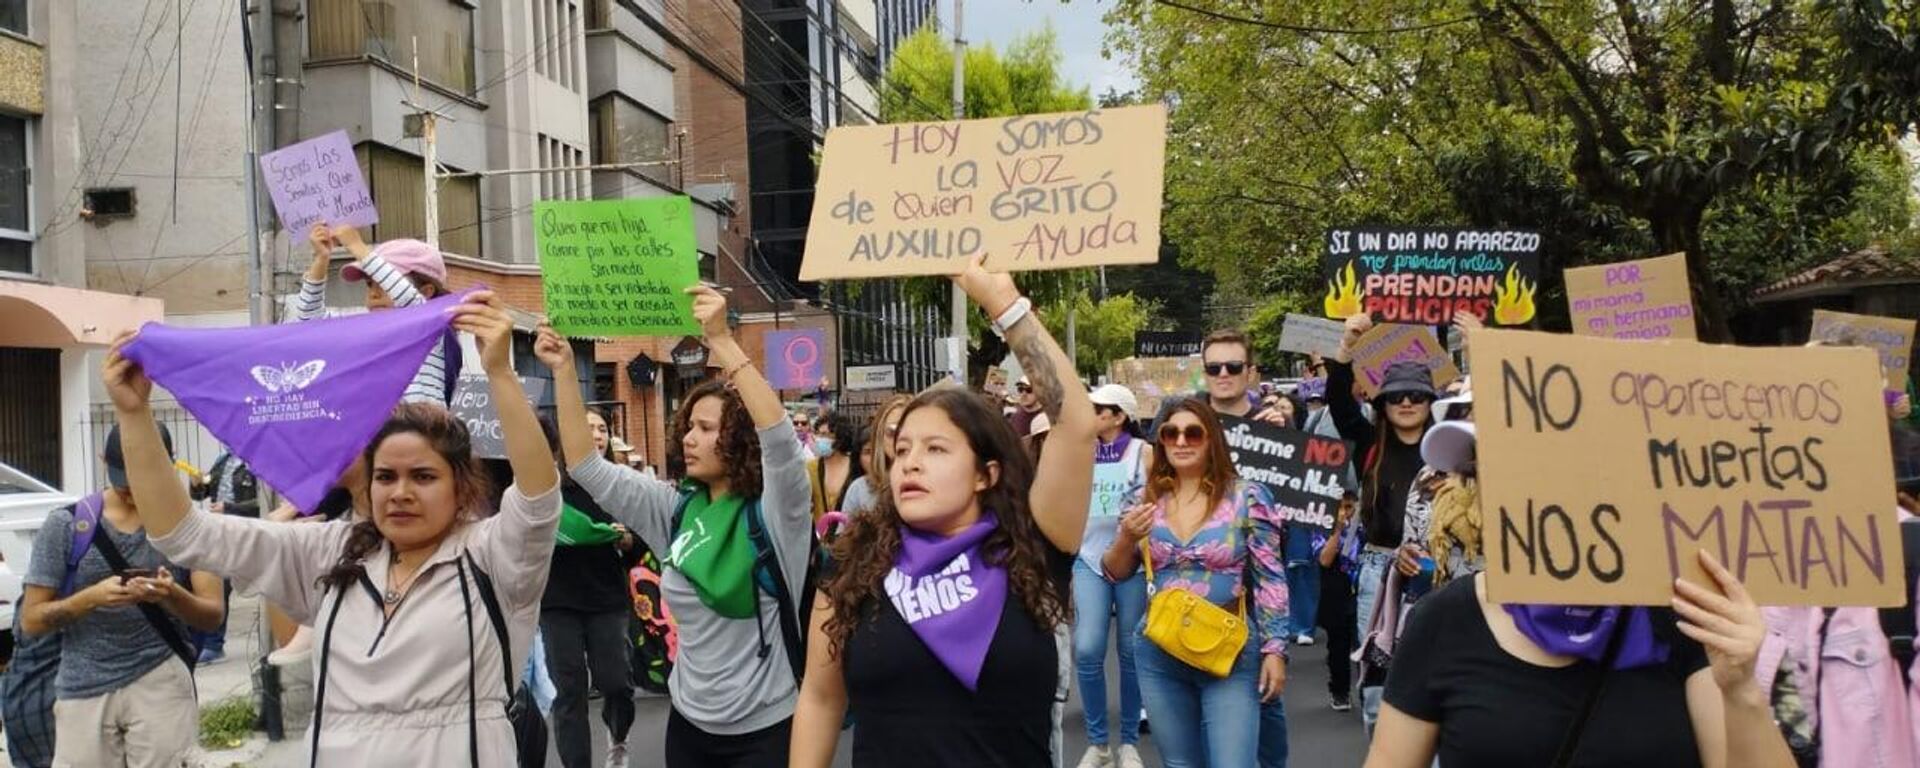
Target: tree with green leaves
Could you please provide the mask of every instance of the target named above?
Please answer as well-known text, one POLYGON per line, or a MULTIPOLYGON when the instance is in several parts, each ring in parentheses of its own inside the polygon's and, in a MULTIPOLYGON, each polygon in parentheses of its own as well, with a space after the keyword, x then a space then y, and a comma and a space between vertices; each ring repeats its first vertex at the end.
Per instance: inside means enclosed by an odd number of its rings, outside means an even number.
POLYGON ((1318 266, 1326 227, 1362 224, 1457 224, 1535 228, 1546 234, 1544 274, 1555 280, 1562 267, 1670 252, 1687 252, 1705 339, 1727 339, 1729 318, 1758 283, 1907 226, 1910 218, 1900 156, 1891 142, 1920 116, 1920 7, 1914 0, 1585 0, 1548 4, 1511 0, 1304 0, 1228 3, 1223 0, 1123 0, 1110 14, 1110 44, 1136 63, 1147 94, 1171 102, 1167 227, 1196 263, 1282 294, 1260 317, 1271 322, 1281 304, 1304 308, 1322 289, 1318 266))
MULTIPOLYGON (((1066 82, 1060 74, 1061 53, 1051 25, 1014 40, 1003 52, 990 45, 970 45, 965 55, 965 118, 972 119, 1092 109, 1094 103, 1086 88, 1066 82)), ((1046 322, 1064 342, 1067 314, 1077 306, 1082 370, 1103 370, 1110 350, 1115 349, 1105 329, 1088 329, 1089 315, 1113 327, 1144 328, 1148 304, 1123 294, 1095 304, 1086 298, 1097 279, 1086 270, 1022 272, 1015 276, 1024 294, 1032 298, 1046 322), (1098 369, 1091 367, 1093 358, 1101 360, 1098 369)), ((881 119, 885 122, 922 122, 952 120, 953 50, 930 28, 924 28, 901 43, 883 76, 879 97, 881 119)), ((1006 357, 1007 349, 998 337, 986 332, 986 320, 970 312, 969 381, 983 381, 987 369, 1006 357)), ((945 307, 950 289, 946 279, 908 279, 906 294, 911 302, 945 307)), ((1130 353, 1133 330, 1126 331, 1126 347, 1130 353)))

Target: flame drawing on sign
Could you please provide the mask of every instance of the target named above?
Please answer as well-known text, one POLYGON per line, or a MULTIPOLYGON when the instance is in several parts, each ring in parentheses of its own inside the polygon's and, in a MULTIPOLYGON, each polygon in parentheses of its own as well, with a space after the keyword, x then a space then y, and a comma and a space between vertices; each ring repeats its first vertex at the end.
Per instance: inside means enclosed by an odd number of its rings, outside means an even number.
POLYGON ((1337 280, 1329 280, 1329 289, 1324 301, 1324 308, 1327 318, 1344 319, 1361 312, 1362 304, 1353 262, 1350 260, 1337 280))
POLYGON ((1503 325, 1519 325, 1530 321, 1535 315, 1534 295, 1538 287, 1519 275, 1517 270, 1518 264, 1510 265, 1503 284, 1496 286, 1496 300, 1493 312, 1493 318, 1496 323, 1503 325))

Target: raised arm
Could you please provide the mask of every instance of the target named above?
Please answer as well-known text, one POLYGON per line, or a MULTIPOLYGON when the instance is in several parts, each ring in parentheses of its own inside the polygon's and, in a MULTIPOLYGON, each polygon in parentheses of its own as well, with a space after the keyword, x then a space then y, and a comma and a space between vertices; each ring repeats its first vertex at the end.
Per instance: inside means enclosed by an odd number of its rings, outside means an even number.
POLYGON ((551 369, 554 382, 557 425, 559 429, 564 461, 570 477, 606 511, 657 550, 665 547, 670 534, 668 518, 678 499, 678 492, 673 485, 607 461, 595 451, 570 345, 548 325, 541 324, 534 347, 535 356, 551 369))
MULTIPOLYGON (((1089 509, 1097 428, 1092 403, 1070 360, 1029 307, 1004 333, 1051 422, 1051 431, 1037 463, 1034 483, 1029 492, 1029 503, 1039 527, 1057 550, 1076 553, 1081 543, 1089 509)), ((982 266, 983 257, 976 257, 954 280, 995 323, 1022 299, 1010 274, 987 272, 982 266)))
POLYGON ((727 307, 725 297, 711 287, 696 284, 685 291, 694 297, 693 311, 702 328, 712 361, 720 366, 724 377, 730 380, 758 430, 767 429, 786 419, 787 415, 777 393, 734 338, 727 321, 727 307))
POLYGON ((372 249, 364 242, 357 227, 342 225, 332 229, 333 239, 344 246, 354 258, 369 280, 379 285, 397 307, 414 306, 428 301, 404 274, 373 253, 372 249))
POLYGON ((103 382, 116 411, 128 478, 142 524, 150 536, 165 537, 189 514, 194 514, 186 488, 174 476, 174 467, 166 452, 150 407, 150 397, 153 385, 139 365, 123 355, 121 350, 136 335, 129 330, 119 335, 109 351, 103 370, 103 382))
POLYGON ((330 273, 332 252, 336 244, 325 222, 316 222, 309 231, 309 240, 313 253, 309 268, 303 275, 302 284, 295 306, 295 322, 317 319, 325 314, 325 287, 330 273))
POLYGON ((483 367, 488 377, 493 404, 500 418, 507 456, 513 472, 515 486, 527 497, 540 497, 558 485, 558 472, 542 431, 511 362, 513 321, 500 306, 493 291, 481 290, 471 294, 452 310, 454 329, 473 334, 478 345, 483 367))
POLYGON ((543 322, 538 327, 533 351, 536 357, 550 369, 554 385, 556 419, 565 465, 571 468, 577 466, 595 453, 591 431, 586 418, 587 413, 579 386, 574 356, 570 345, 549 325, 543 322))
POLYGON ((1362 453, 1373 443, 1373 432, 1359 405, 1352 396, 1355 374, 1352 365, 1352 347, 1359 337, 1372 327, 1371 318, 1364 314, 1357 314, 1347 320, 1341 346, 1334 361, 1328 364, 1327 387, 1327 407, 1334 425, 1341 438, 1355 443, 1356 452, 1362 453))

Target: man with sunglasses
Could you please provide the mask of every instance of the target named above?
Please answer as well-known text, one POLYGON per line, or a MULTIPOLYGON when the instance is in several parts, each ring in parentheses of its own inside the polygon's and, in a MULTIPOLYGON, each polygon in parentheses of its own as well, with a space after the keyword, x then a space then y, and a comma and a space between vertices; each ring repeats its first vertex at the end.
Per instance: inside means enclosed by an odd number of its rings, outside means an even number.
POLYGON ((1042 406, 1028 378, 1023 375, 1015 384, 1016 400, 1014 409, 1007 417, 1017 436, 1025 437, 1031 433, 1034 419, 1042 413, 1042 406))
MULTIPOLYGON (((1249 392, 1259 381, 1258 367, 1251 362, 1252 346, 1246 334, 1236 329, 1213 330, 1203 341, 1202 362, 1205 390, 1194 395, 1206 397, 1213 408, 1219 415, 1247 418, 1280 426, 1290 426, 1286 415, 1277 409, 1258 409, 1258 397, 1249 392)), ((1170 412, 1178 397, 1165 398, 1148 432, 1150 437, 1157 435, 1158 427, 1170 412)))

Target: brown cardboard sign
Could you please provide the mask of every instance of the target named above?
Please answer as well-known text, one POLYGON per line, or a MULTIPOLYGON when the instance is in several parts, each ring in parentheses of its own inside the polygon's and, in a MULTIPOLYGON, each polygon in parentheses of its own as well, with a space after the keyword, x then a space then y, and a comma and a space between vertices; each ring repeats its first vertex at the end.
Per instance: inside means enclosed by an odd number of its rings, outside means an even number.
POLYGON ((1394 363, 1408 360, 1425 363, 1432 372, 1434 388, 1441 389, 1460 377, 1460 372, 1449 357, 1448 351, 1431 328, 1426 326, 1385 323, 1374 326, 1355 342, 1353 352, 1354 375, 1370 399, 1374 396, 1384 380, 1386 369, 1394 363))
POLYGON ((800 275, 802 280, 955 274, 974 256, 986 254, 988 268, 997 271, 1065 269, 1097 265, 1154 263, 1159 256, 1167 114, 1163 105, 1156 105, 975 120, 837 127, 828 132, 800 275))
POLYGON ((1885 388, 1891 392, 1904 392, 1908 381, 1917 320, 1860 315, 1828 310, 1814 310, 1810 340, 1849 343, 1869 347, 1878 352, 1886 381, 1885 388))
POLYGON ((1684 253, 1663 256, 1613 264, 1567 269, 1564 274, 1573 329, 1576 335, 1622 339, 1697 339, 1689 278, 1684 253))
POLYGON ((1110 365, 1109 380, 1126 387, 1136 395, 1140 414, 1156 414, 1164 398, 1195 393, 1205 388, 1202 359, 1198 357, 1174 357, 1170 358, 1127 358, 1113 361, 1110 365))
POLYGON ((1488 596, 1496 602, 1601 605, 1667 605, 1677 576, 1711 586, 1696 557, 1703 548, 1731 569, 1761 605, 1899 605, 1906 599, 1887 422, 1875 359, 1868 349, 1724 347, 1685 342, 1644 344, 1527 332, 1484 330, 1472 334, 1468 350, 1478 377, 1474 393, 1482 525, 1488 596))

